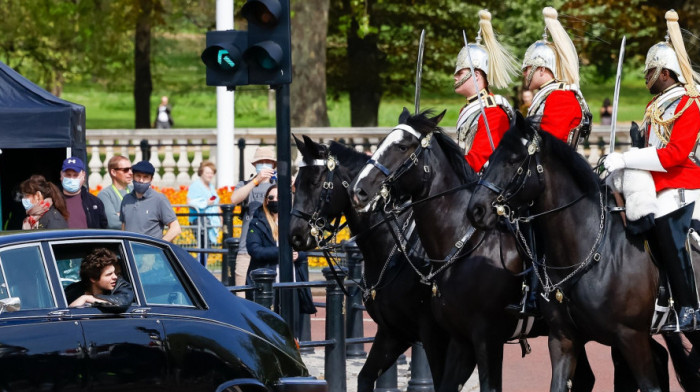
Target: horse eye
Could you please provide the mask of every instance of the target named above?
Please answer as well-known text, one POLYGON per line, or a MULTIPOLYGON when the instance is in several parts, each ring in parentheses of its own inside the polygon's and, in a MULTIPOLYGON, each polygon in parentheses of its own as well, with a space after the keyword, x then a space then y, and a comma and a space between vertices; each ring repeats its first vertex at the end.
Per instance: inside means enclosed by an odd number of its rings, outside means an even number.
POLYGON ((406 152, 408 149, 408 147, 404 145, 398 145, 398 147, 399 151, 404 152, 406 152))

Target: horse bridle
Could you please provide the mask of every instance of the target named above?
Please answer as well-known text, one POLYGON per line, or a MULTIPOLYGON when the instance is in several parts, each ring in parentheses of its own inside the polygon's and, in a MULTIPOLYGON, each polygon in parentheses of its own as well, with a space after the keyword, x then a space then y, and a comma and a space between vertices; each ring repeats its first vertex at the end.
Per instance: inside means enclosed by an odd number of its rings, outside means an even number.
MULTIPOLYGON (((316 205, 314 212, 310 214, 293 208, 290 214, 305 220, 309 223, 311 236, 316 240, 319 247, 324 246, 340 229, 340 216, 329 220, 321 216, 321 213, 326 204, 330 202, 334 188, 334 175, 337 164, 337 159, 330 155, 325 159, 318 159, 312 160, 309 164, 303 161, 297 166, 300 168, 310 166, 315 166, 326 167, 328 170, 325 180, 322 185, 322 190, 316 205), (323 233, 327 231, 331 233, 329 237, 323 239, 323 233), (335 224, 330 222, 335 220, 335 224)), ((349 183, 343 179, 342 184, 346 189, 349 188, 349 183)))
MULTIPOLYGON (((389 205, 388 201, 391 185, 412 168, 418 165, 418 160, 421 155, 430 148, 433 133, 432 131, 423 136, 412 127, 406 124, 399 124, 392 129, 392 132, 396 130, 402 130, 414 136, 420 141, 419 145, 399 167, 393 173, 382 164, 376 160, 372 158, 368 160, 367 164, 376 168, 387 177, 382 183, 379 194, 385 202, 385 206, 389 205)), ((425 164, 423 168, 426 175, 430 173, 430 167, 425 164)))
POLYGON ((482 178, 478 181, 477 186, 483 186, 498 195, 491 204, 496 211, 497 215, 505 217, 512 221, 517 219, 515 212, 509 204, 514 197, 526 189, 529 179, 533 173, 530 167, 533 162, 535 163, 535 170, 540 185, 544 184, 544 169, 541 163, 539 154, 541 141, 541 136, 535 131, 531 140, 526 143, 528 155, 522 160, 510 181, 502 188, 482 178))

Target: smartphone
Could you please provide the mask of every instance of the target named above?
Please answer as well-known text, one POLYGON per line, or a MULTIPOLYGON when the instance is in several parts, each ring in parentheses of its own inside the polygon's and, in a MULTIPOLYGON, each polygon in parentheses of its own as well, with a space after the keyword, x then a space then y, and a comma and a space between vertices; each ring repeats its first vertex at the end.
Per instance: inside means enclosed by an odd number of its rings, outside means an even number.
POLYGON ((212 200, 216 200, 216 196, 214 195, 212 195, 209 200, 214 201, 212 200))

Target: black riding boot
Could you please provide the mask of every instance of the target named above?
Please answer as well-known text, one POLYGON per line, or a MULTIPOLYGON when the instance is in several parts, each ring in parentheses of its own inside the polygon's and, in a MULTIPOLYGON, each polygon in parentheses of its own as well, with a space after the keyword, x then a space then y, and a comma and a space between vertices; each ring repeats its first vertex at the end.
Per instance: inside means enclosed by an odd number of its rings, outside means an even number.
POLYGON ((533 267, 528 272, 524 280, 524 284, 528 285, 524 288, 527 290, 524 301, 518 304, 511 304, 506 307, 506 311, 518 317, 538 317, 539 313, 537 303, 537 296, 540 290, 540 286, 538 278, 533 267))
POLYGON ((687 236, 689 231, 694 207, 694 203, 690 203, 669 214, 656 219, 653 231, 655 239, 649 242, 656 259, 666 271, 670 281, 672 297, 675 302, 674 306, 678 311, 678 319, 665 325, 660 330, 666 332, 687 332, 696 330, 697 323, 696 316, 698 305, 697 289, 691 259, 686 247, 687 236))

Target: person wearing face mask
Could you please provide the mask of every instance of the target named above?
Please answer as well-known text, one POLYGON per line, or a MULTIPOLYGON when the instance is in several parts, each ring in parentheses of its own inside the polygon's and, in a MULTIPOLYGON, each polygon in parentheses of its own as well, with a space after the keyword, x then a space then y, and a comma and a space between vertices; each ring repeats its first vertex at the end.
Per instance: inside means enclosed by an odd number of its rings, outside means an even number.
MULTIPOLYGON (((246 239, 248 251, 250 255, 250 264, 247 272, 248 284, 252 284, 249 273, 260 268, 265 268, 276 270, 279 278, 279 248, 278 215, 279 210, 277 185, 272 185, 268 189, 263 200, 261 207, 257 208, 249 225, 246 239)), ((292 257, 295 273, 295 282, 308 281, 307 253, 303 252, 292 251, 292 257)), ((312 299, 310 289, 296 289, 299 300, 299 313, 310 314, 316 312, 312 299)), ((294 325, 293 329, 296 337, 300 337, 301 325, 294 325)))
POLYGON ((61 182, 64 199, 69 214, 68 219, 68 224, 69 228, 80 229, 90 228, 99 229, 104 229, 108 227, 108 222, 103 202, 97 197, 91 194, 84 185, 86 176, 85 169, 83 162, 80 158, 74 157, 68 157, 63 162, 61 173, 61 182))
POLYGON ((141 161, 132 166, 133 178, 133 191, 124 196, 120 211, 120 219, 122 223, 122 230, 144 234, 167 241, 171 241, 180 234, 181 228, 169 200, 162 194, 151 188, 151 182, 156 169, 149 161, 141 161), (164 227, 168 225, 168 230, 163 234, 164 227))
MULTIPOLYGON (((276 163, 275 150, 269 146, 259 146, 255 152, 251 163, 255 168, 256 171, 249 181, 242 181, 237 184, 231 198, 233 204, 245 203, 243 210, 245 214, 242 218, 243 223, 238 254, 236 259, 235 272, 235 285, 244 285, 246 281, 246 275, 251 258, 247 250, 246 241, 248 227, 255 211, 261 205, 268 190, 272 185, 271 180, 275 173, 276 163)), ((243 297, 244 293, 240 292, 236 294, 243 297)))
POLYGON ((22 182, 19 187, 22 197, 21 201, 26 211, 27 215, 23 222, 22 230, 47 229, 63 229, 68 228, 68 212, 63 197, 59 188, 40 175, 34 175, 22 182))

